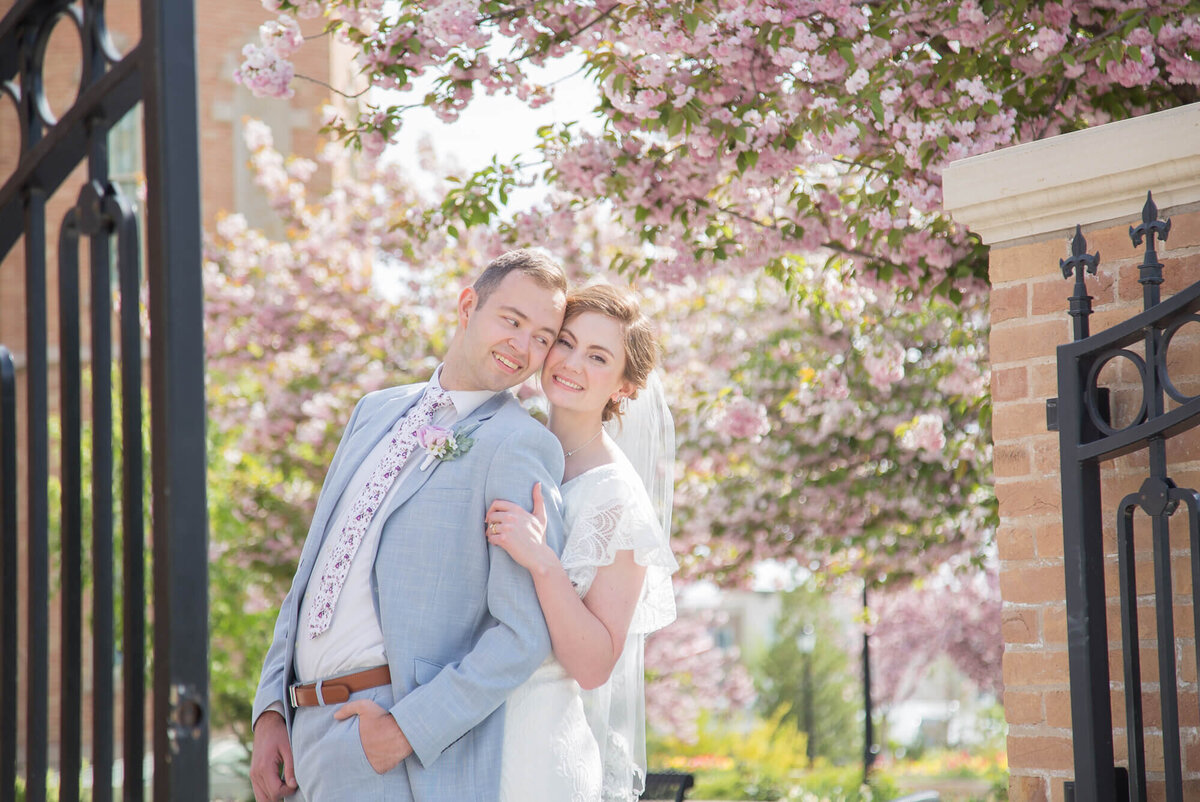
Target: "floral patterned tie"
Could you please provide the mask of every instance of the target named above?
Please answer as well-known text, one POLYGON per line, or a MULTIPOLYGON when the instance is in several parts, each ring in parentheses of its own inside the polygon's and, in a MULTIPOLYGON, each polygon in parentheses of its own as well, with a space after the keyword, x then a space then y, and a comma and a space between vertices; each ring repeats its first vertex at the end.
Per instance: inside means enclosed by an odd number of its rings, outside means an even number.
POLYGON ((323 567, 318 588, 311 603, 308 626, 309 638, 315 638, 329 628, 335 606, 355 554, 374 515, 413 451, 418 445, 416 434, 420 428, 431 423, 435 412, 451 403, 449 395, 440 388, 430 385, 419 402, 394 432, 383 457, 351 504, 342 530, 323 567))

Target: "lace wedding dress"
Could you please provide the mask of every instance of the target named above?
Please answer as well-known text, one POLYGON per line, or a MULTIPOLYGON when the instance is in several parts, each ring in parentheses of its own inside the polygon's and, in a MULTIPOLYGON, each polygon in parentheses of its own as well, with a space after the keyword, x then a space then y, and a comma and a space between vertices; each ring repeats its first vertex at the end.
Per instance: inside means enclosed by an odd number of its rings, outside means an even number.
POLYGON ((647 567, 647 574, 623 652, 608 683, 585 693, 552 656, 507 700, 501 776, 501 802, 528 802, 532 800, 586 802, 635 800, 645 784, 644 705, 642 657, 644 635, 674 618, 675 610, 669 574, 678 568, 638 473, 623 457, 616 462, 591 469, 562 484, 564 519, 567 535, 561 562, 578 594, 585 597, 600 567, 611 564, 619 550, 633 550, 636 562, 647 567))

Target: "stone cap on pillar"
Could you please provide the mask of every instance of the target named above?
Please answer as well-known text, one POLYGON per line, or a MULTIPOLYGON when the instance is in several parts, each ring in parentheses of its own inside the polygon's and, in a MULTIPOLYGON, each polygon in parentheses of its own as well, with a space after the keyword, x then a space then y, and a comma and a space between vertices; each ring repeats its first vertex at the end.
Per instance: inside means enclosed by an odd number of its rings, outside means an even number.
POLYGON ((1200 102, 1012 147, 952 162, 943 173, 943 208, 954 220, 972 230, 988 245, 1018 244, 1066 236, 1078 223, 1085 228, 1137 219, 1150 189, 1158 206, 1164 210, 1194 202, 1200 195, 1200 102))

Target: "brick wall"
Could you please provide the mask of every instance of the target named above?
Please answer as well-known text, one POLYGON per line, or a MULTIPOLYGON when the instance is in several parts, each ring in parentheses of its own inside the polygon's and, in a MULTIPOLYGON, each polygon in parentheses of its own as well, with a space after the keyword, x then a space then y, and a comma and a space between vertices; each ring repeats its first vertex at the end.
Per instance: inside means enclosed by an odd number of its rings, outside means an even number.
MULTIPOLYGON (((990 246, 992 387, 995 486, 1001 520, 997 536, 1003 601, 1005 712, 1009 727, 1010 798, 1017 802, 1062 801, 1065 781, 1074 778, 1061 515, 1058 434, 1046 430, 1045 400, 1057 396, 1056 346, 1072 339, 1067 299, 1074 286, 1059 271, 1059 260, 1068 256, 1073 223, 1082 223, 1090 253, 1100 252, 1099 274, 1086 280, 1095 308, 1090 330, 1096 333, 1142 310, 1142 289, 1137 280, 1142 251, 1133 247, 1127 231, 1139 221, 1146 190, 1154 190, 1163 217, 1173 218, 1169 241, 1158 249, 1165 273, 1164 298, 1200 279, 1200 161, 1186 156, 1200 131, 1200 106, 1132 121, 1103 127, 956 163, 946 174, 946 206, 956 220, 979 232, 990 246), (1098 158, 1154 127, 1185 138, 1176 152, 1166 147, 1158 169, 1130 176, 1123 161, 1098 158)), ((1176 662, 1184 754, 1185 798, 1200 798, 1200 725, 1186 512, 1171 519, 1176 662)), ((1112 707, 1117 764, 1127 763, 1115 531, 1118 503, 1148 475, 1145 451, 1102 464, 1102 483, 1112 707)), ((1149 520, 1139 511, 1135 517, 1139 623, 1150 799, 1164 799, 1162 739, 1149 520)), ((1174 340, 1169 365, 1172 379, 1183 392, 1200 393, 1200 323, 1187 325, 1174 340)), ((1103 370, 1098 383, 1111 389, 1114 425, 1131 422, 1142 397, 1135 370, 1122 359, 1103 370)), ((1169 473, 1180 487, 1200 487, 1200 429, 1168 442, 1169 473)))

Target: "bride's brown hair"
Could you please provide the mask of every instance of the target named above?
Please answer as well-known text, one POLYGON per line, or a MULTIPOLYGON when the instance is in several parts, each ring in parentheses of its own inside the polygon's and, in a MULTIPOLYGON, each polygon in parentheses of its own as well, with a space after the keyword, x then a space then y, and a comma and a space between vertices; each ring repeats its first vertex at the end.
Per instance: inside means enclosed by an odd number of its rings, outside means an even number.
MULTIPOLYGON (((656 363, 658 349, 651 322, 642 312, 636 295, 630 290, 606 284, 594 284, 574 291, 568 294, 564 316, 564 323, 585 312, 597 313, 616 320, 622 327, 625 361, 624 378, 635 386, 629 398, 636 398, 639 389, 644 387, 656 363)), ((619 403, 610 399, 603 410, 602 420, 607 421, 620 414, 619 403)))

